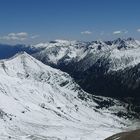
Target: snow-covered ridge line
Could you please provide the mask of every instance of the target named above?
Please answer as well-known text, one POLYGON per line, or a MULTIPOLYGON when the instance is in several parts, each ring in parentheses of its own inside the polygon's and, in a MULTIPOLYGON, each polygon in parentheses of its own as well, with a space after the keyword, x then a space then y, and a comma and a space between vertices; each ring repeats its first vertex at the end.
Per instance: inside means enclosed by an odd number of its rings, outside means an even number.
POLYGON ((77 41, 69 45, 65 44, 61 45, 62 44, 56 41, 47 43, 49 44, 41 50, 36 53, 31 54, 36 58, 46 64, 62 70, 70 74, 81 87, 85 90, 91 94, 96 91, 96 94, 107 96, 116 97, 119 95, 121 99, 123 94, 125 97, 130 96, 138 96, 140 85, 139 77, 140 71, 139 73, 140 61, 140 41, 136 40, 132 38, 124 39, 118 39, 111 41, 101 41, 81 42, 77 41))
POLYGON ((86 140, 102 140, 107 137, 113 134, 121 131, 127 129, 127 125, 132 125, 129 119, 120 118, 114 114, 120 110, 126 113, 127 112, 126 108, 119 103, 120 102, 112 99, 113 105, 109 108, 100 108, 99 102, 106 101, 110 102, 109 98, 96 97, 88 98, 89 94, 83 91, 72 79, 68 74, 45 65, 31 56, 25 53, 22 53, 17 55, 11 59, 4 61, 0 66, 0 130, 0 139, 3 140, 7 139, 20 140, 46 139, 51 140, 77 140, 81 139, 86 140))
MULTIPOLYGON (((132 37, 127 39, 117 39, 113 41, 95 41, 89 42, 69 41, 62 41, 58 40, 49 42, 44 44, 42 43, 34 46, 36 47, 40 47, 45 48, 42 50, 33 55, 38 59, 45 63, 49 63, 51 64, 58 65, 62 63, 66 64, 66 65, 74 61, 74 62, 91 61, 89 64, 87 68, 91 65, 92 65, 102 58, 103 59, 104 57, 104 61, 108 62, 109 66, 109 71, 113 71, 123 69, 127 67, 134 66, 140 63, 140 41, 136 40, 135 41, 132 37)), ((85 71, 86 67, 84 67, 85 71)))
POLYGON ((9 58, 5 59, 1 59, 0 62, 0 63, 4 61, 9 61, 17 57, 22 55, 26 55, 31 56, 29 54, 24 51, 20 52, 17 53, 13 56, 9 58))

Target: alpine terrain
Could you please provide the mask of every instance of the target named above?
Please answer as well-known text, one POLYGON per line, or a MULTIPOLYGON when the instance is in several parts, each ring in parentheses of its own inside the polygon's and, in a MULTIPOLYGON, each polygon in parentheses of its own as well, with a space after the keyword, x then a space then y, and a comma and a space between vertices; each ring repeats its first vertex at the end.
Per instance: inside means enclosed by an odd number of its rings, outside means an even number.
MULTIPOLYGON (((133 113, 127 108, 128 104, 111 98, 99 96, 95 96, 87 93, 82 90, 70 75, 66 73, 48 66, 37 60, 28 54, 24 52, 15 55, 15 56, 9 59, 0 60, 0 133, 0 140, 9 140, 7 139, 16 140, 102 140, 116 133, 133 129, 138 128, 139 124, 136 119, 132 115, 133 113)), ((77 70, 82 73, 96 65, 99 59, 103 57, 108 57, 106 51, 111 53, 107 60, 112 56, 112 60, 107 66, 113 66, 108 69, 108 73, 121 70, 124 69, 123 64, 118 64, 119 66, 112 65, 115 60, 119 61, 123 55, 124 49, 126 49, 121 47, 122 51, 117 49, 116 46, 111 46, 101 43, 101 48, 99 50, 97 46, 89 45, 73 42, 54 42, 47 45, 43 51, 44 52, 38 52, 37 57, 41 53, 40 58, 43 61, 44 56, 44 62, 53 64, 61 67, 61 61, 63 65, 71 65, 70 61, 72 61, 79 66, 77 70), (84 64, 85 68, 83 70, 80 66, 80 63, 84 64), (118 53, 118 60, 113 53, 118 53), (99 51, 103 52, 98 56, 99 51), (92 55, 96 53, 96 57, 92 55), (59 46, 55 46, 59 43, 59 46), (119 51, 123 54, 117 52, 119 51), (105 48, 102 46, 105 45, 105 48)), ((129 48, 125 51, 133 51, 138 48, 134 46, 134 48, 129 50, 129 48)), ((134 60, 131 60, 131 62, 126 65, 131 66, 134 60)), ((100 61, 100 66, 105 63, 104 61, 100 61)), ((134 63, 137 64, 138 56, 134 63)), ((75 72, 76 68, 72 70, 75 72)), ((93 44, 97 44, 95 41, 93 44)))
POLYGON ((140 70, 139 72, 140 66, 140 41, 133 39, 134 38, 122 39, 118 38, 118 39, 111 41, 98 41, 86 42, 74 41, 58 40, 43 44, 43 43, 38 44, 34 46, 37 49, 42 48, 42 50, 32 55, 44 63, 54 67, 60 69, 65 72, 69 73, 82 88, 89 93, 99 95, 107 96, 115 98, 120 99, 129 103, 134 103, 134 111, 140 112, 139 106, 140 100, 140 94, 139 96, 140 88, 140 70))

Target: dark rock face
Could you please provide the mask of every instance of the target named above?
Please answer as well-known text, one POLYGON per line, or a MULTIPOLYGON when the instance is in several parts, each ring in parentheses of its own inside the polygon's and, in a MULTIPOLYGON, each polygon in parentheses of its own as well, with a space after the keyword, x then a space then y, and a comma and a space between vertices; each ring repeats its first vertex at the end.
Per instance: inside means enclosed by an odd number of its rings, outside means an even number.
POLYGON ((140 130, 134 130, 136 131, 126 132, 117 134, 110 137, 104 140, 140 140, 140 130))
POLYGON ((95 93, 106 96, 122 98, 127 97, 140 97, 139 90, 140 92, 140 78, 139 80, 140 74, 139 69, 140 65, 138 65, 133 68, 129 68, 122 70, 117 71, 115 72, 111 72, 107 73, 107 71, 106 67, 100 67, 99 69, 98 65, 94 65, 89 69, 79 74, 79 78, 78 76, 75 76, 76 80, 81 86, 82 88, 91 93, 95 93))
POLYGON ((99 95, 116 98, 126 102, 130 104, 132 104, 131 109, 134 111, 139 113, 140 111, 140 74, 139 67, 140 69, 140 64, 132 68, 128 68, 114 72, 107 72, 108 70, 108 64, 104 62, 99 68, 99 61, 96 61, 98 62, 85 71, 76 71, 78 70, 77 66, 79 65, 77 64, 72 63, 66 66, 61 64, 58 68, 70 74, 75 80, 82 88, 83 89, 89 93, 99 95))

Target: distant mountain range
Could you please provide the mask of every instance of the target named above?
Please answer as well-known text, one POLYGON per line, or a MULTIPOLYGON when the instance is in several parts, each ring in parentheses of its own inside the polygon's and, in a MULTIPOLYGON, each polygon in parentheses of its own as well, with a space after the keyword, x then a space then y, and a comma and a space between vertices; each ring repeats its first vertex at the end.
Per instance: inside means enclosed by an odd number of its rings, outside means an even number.
POLYGON ((102 95, 106 96, 117 97, 139 96, 139 73, 138 66, 140 62, 140 42, 131 38, 124 40, 118 39, 113 41, 101 42, 103 41, 83 42, 75 42, 61 41, 57 40, 56 42, 45 44, 39 44, 34 47, 44 47, 44 50, 40 51, 33 55, 35 57, 45 63, 60 69, 72 75, 80 85, 83 89, 91 93, 96 92, 96 94, 102 95))
MULTIPOLYGON (((12 49, 12 54, 22 51, 25 51, 44 63, 53 67, 61 70, 71 75, 74 79, 81 87, 83 89, 87 92, 93 94, 116 98, 129 102, 133 102, 135 105, 134 111, 140 112, 139 106, 140 100, 140 68, 140 41, 133 39, 134 38, 122 39, 119 38, 113 41, 93 41, 89 42, 75 41, 59 40, 51 41, 47 43, 41 43, 36 45, 28 46, 22 45, 10 46, 6 47, 8 52, 8 48, 12 49)), ((6 56, 6 51, 3 56, 7 57, 9 54, 6 56)), ((3 48, 0 52, 3 55, 3 48)))

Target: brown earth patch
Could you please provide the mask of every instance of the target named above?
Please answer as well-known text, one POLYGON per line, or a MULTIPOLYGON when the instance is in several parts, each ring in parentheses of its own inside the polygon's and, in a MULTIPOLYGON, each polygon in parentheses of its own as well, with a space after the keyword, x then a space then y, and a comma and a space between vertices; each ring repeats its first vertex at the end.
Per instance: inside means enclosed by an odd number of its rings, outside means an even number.
POLYGON ((127 132, 119 133, 110 137, 104 140, 140 140, 140 128, 139 130, 135 130, 130 132, 127 132))

